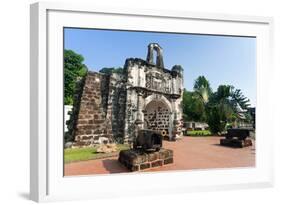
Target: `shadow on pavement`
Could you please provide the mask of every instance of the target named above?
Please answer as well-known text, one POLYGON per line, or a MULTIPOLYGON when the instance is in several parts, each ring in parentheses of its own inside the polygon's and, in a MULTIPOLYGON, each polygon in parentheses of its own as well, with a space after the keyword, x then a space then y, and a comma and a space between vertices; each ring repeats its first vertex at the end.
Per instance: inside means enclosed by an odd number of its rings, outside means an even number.
MULTIPOLYGON (((237 149, 240 147, 238 147, 225 146, 218 144, 213 144, 211 145, 217 146, 223 148, 237 149)), ((242 148, 240 148, 240 149, 241 149, 242 148)))
POLYGON ((103 165, 106 170, 111 173, 120 173, 129 172, 124 166, 119 163, 117 159, 106 159, 102 160, 103 165))

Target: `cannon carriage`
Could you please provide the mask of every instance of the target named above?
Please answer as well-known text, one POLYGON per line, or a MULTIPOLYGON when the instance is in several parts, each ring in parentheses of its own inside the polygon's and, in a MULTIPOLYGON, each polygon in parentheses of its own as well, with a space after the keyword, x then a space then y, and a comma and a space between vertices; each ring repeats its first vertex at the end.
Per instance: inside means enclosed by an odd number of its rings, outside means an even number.
POLYGON ((250 128, 232 128, 227 130, 227 134, 225 135, 225 139, 221 139, 220 142, 221 145, 226 146, 241 148, 249 146, 253 145, 252 144, 252 140, 250 139, 249 138, 254 129, 250 128))
POLYGON ((120 151, 118 161, 130 170, 133 171, 138 171, 162 166, 173 163, 173 150, 166 149, 162 147, 162 139, 163 137, 161 132, 153 130, 146 129, 138 130, 137 134, 133 142, 133 148, 128 150, 124 150, 120 151))

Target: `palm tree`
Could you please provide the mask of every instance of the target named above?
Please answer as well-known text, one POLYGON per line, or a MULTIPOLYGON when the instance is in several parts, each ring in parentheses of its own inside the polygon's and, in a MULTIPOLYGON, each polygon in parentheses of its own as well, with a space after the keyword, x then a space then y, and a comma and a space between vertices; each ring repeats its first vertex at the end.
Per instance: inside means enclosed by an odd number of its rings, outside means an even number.
POLYGON ((228 123, 233 123, 239 120, 245 120, 247 117, 245 111, 248 110, 249 105, 249 101, 242 93, 240 89, 235 89, 234 86, 228 85, 221 85, 218 87, 216 92, 212 92, 209 81, 203 76, 199 76, 194 83, 193 92, 184 91, 183 100, 183 109, 185 120, 205 121, 209 124, 210 130, 214 133, 221 133, 225 128, 228 123))
POLYGON ((203 76, 199 76, 195 81, 194 86, 193 88, 196 95, 201 99, 204 104, 208 103, 209 99, 210 96, 212 92, 209 81, 203 76))
POLYGON ((238 89, 234 90, 231 94, 231 96, 232 98, 241 109, 246 110, 248 109, 250 105, 249 103, 249 99, 243 95, 240 89, 238 89))
POLYGON ((206 112, 205 107, 209 100, 209 96, 211 95, 211 90, 210 85, 207 79, 203 76, 199 76, 195 81, 194 85, 193 92, 189 92, 185 90, 184 89, 183 98, 183 108, 184 116, 185 120, 189 120, 200 121, 206 122, 206 112))
POLYGON ((207 106, 208 122, 210 126, 211 130, 213 125, 214 126, 213 130, 218 130, 223 131, 224 126, 229 122, 237 122, 237 120, 245 120, 246 118, 245 114, 244 114, 247 110, 249 106, 249 100, 242 94, 240 89, 235 89, 233 86, 229 85, 220 85, 217 90, 211 97, 209 102, 207 106), (213 123, 214 117, 213 112, 214 114, 214 110, 218 113, 214 115, 220 119, 216 121, 221 123, 219 124, 221 125, 215 124, 213 123))

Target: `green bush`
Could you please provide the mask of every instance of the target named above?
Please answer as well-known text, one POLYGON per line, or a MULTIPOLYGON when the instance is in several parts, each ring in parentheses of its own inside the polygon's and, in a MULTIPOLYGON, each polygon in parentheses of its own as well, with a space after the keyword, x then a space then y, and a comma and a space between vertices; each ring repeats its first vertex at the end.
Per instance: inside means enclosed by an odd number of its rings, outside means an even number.
POLYGON ((188 136, 209 136, 213 134, 208 130, 193 130, 191 131, 187 131, 186 134, 188 136))
POLYGON ((223 115, 224 113, 220 111, 217 107, 213 107, 209 109, 208 114, 208 124, 211 132, 214 133, 218 133, 222 132, 225 128, 226 123, 223 115))

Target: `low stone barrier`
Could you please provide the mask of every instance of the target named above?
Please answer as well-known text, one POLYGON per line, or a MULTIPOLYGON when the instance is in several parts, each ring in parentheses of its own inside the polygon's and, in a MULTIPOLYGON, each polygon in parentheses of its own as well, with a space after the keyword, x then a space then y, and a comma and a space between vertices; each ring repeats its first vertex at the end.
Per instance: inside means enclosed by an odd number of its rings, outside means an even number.
POLYGON ((251 139, 240 140, 238 139, 220 139, 220 145, 227 146, 231 147, 240 148, 251 146, 253 145, 251 144, 253 144, 251 139))
POLYGON ((163 166, 168 164, 173 163, 173 151, 171 150, 163 148, 156 152, 144 152, 137 150, 132 149, 130 150, 124 150, 119 153, 119 156, 118 161, 126 167, 131 171, 138 171, 152 168, 157 167, 163 166))

